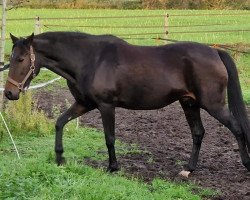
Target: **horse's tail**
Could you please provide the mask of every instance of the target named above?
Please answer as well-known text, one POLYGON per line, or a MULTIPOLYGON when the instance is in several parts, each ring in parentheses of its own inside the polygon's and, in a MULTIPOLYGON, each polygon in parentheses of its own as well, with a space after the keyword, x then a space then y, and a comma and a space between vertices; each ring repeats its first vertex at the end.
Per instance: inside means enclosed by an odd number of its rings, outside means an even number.
POLYGON ((217 50, 219 55, 227 70, 228 76, 228 82, 227 91, 229 108, 235 118, 239 124, 246 140, 247 142, 248 149, 250 152, 250 125, 247 113, 243 99, 242 93, 239 80, 237 69, 235 64, 231 56, 226 52, 221 50, 217 50))

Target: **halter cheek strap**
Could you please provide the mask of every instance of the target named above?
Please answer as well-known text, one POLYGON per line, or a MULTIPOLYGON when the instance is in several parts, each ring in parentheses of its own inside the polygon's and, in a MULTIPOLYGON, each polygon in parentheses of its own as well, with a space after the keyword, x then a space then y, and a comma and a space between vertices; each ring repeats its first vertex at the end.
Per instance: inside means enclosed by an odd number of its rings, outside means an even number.
POLYGON ((30 46, 30 56, 31 64, 29 72, 27 73, 22 82, 18 82, 13 79, 12 78, 8 76, 7 81, 8 81, 14 85, 18 87, 17 88, 21 91, 24 91, 24 86, 26 82, 31 75, 33 76, 33 78, 36 76, 35 71, 35 56, 34 51, 32 46, 30 46))

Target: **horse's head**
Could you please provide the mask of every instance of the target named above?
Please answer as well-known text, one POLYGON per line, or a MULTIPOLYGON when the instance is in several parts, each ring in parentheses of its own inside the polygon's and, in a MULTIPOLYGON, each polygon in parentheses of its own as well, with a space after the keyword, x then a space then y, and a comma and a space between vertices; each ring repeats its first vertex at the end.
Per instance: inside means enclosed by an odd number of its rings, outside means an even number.
POLYGON ((10 34, 13 43, 12 52, 10 59, 10 66, 8 76, 5 87, 5 91, 4 92, 6 97, 10 100, 15 100, 19 99, 19 94, 27 88, 28 88, 31 81, 39 72, 39 70, 38 66, 36 66, 34 50, 32 46, 34 34, 31 35, 25 39, 23 38, 20 39, 10 34))

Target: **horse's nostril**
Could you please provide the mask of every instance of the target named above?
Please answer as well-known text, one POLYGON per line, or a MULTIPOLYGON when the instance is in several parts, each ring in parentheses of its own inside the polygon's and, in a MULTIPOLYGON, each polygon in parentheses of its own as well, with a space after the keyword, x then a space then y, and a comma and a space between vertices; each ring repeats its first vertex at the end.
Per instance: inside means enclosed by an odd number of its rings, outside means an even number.
POLYGON ((12 97, 12 92, 10 91, 5 91, 5 96, 9 99, 13 98, 12 97))

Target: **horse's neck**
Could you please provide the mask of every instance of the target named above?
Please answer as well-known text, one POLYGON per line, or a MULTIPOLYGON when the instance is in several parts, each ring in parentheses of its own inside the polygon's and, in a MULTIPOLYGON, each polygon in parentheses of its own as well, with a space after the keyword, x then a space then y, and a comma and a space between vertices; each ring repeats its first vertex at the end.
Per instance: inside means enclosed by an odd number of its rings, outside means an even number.
POLYGON ((73 77, 68 73, 63 70, 59 67, 51 66, 48 65, 44 67, 46 67, 46 68, 61 76, 72 83, 75 84, 76 82, 75 78, 73 77))
POLYGON ((61 67, 68 67, 66 66, 62 66, 62 61, 66 59, 63 55, 58 54, 56 46, 51 45, 50 41, 46 40, 39 40, 34 44, 35 46, 35 50, 37 51, 39 58, 39 65, 40 67, 44 67, 50 70, 66 79, 72 83, 74 83, 76 82, 74 77, 71 75, 64 69, 61 67))

